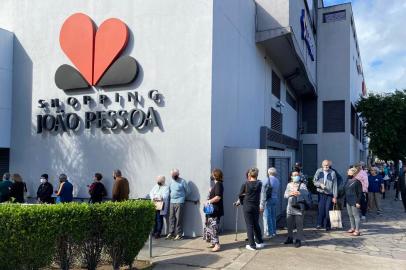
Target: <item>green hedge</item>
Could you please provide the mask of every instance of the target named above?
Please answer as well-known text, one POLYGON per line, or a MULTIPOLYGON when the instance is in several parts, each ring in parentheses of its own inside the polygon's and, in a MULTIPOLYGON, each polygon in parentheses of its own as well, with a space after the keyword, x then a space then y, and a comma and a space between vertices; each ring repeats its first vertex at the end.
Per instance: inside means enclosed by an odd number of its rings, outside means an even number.
POLYGON ((99 204, 74 203, 53 205, 34 205, 0 204, 0 270, 17 269, 37 269, 48 266, 53 262, 58 263, 61 269, 69 269, 75 259, 84 258, 88 269, 95 269, 100 259, 100 254, 103 248, 109 253, 113 262, 114 268, 125 264, 131 266, 135 258, 147 239, 153 225, 155 209, 152 203, 148 201, 128 201, 117 203, 110 202, 99 204))

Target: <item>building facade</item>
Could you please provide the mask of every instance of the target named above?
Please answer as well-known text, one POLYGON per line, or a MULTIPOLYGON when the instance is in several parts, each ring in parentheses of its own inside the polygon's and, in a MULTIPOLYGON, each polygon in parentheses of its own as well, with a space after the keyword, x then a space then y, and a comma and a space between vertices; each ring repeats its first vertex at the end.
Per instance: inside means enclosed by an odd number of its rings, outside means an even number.
MULTIPOLYGON (((361 66, 359 53, 352 50, 358 48, 354 26, 342 31, 348 34, 348 44, 343 40, 339 53, 329 46, 330 39, 340 39, 328 28, 340 23, 323 24, 324 11, 331 12, 336 8, 324 8, 321 2, 289 0, 242 0, 224 1, 202 0, 158 0, 88 1, 72 2, 49 0, 33 2, 26 0, 4 0, 0 14, 0 51, 0 78, 1 95, 12 101, 0 103, 0 110, 7 109, 6 119, 1 118, 1 125, 9 123, 8 129, 3 129, 5 140, 3 158, 10 163, 8 170, 20 173, 28 185, 29 195, 34 196, 40 174, 48 172, 55 187, 58 173, 66 173, 74 185, 74 196, 88 197, 86 185, 90 183, 95 172, 101 172, 108 189, 112 186, 111 172, 118 167, 129 180, 132 198, 144 197, 152 187, 156 175, 165 174, 169 183, 171 168, 178 168, 192 190, 186 202, 186 235, 200 235, 204 217, 201 210, 210 186, 210 171, 217 166, 225 171, 225 229, 233 228, 234 213, 232 205, 247 169, 253 166, 260 167, 260 178, 264 178, 268 167, 275 166, 279 171, 283 189, 287 182, 290 169, 295 161, 302 161, 310 173, 324 158, 333 159, 339 169, 360 158, 362 145, 350 130, 351 102, 355 103, 361 74, 354 75, 353 56, 361 66), (324 103, 335 100, 345 100, 345 129, 326 134, 322 128, 324 103), (85 28, 80 18, 93 21, 85 27, 96 25, 94 42, 84 43, 84 34, 62 30, 72 20, 83 32, 85 28), (122 43, 105 29, 109 18, 117 18, 126 25, 128 36, 122 43), (334 67, 343 71, 332 75, 329 68, 320 68, 348 53, 348 59, 334 67), (102 85, 128 80, 127 73, 137 77, 125 85, 102 85), (92 56, 90 79, 82 65, 92 56), (337 139, 341 145, 339 153, 328 141, 337 139), (90 85, 79 90, 65 89, 70 85, 90 85), (94 71, 101 66, 103 75, 100 80, 94 71), (112 44, 119 44, 122 48, 111 52, 112 44), (98 64, 104 59, 113 60, 109 65, 98 64), (334 84, 335 80, 349 80, 341 85, 334 84)), ((347 11, 346 20, 353 20, 350 6, 341 6, 347 11)), ((285 203, 281 200, 278 209, 282 214, 285 203)))

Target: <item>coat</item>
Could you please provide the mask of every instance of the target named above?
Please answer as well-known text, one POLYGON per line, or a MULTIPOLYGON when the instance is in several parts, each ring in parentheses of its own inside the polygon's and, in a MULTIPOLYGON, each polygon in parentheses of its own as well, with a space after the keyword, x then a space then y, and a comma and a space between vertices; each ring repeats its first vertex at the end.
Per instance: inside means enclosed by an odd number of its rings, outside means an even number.
POLYGON ((118 201, 124 201, 129 199, 130 188, 129 187, 129 183, 127 179, 123 177, 116 177, 115 181, 114 182, 112 193, 112 200, 113 202, 118 201))

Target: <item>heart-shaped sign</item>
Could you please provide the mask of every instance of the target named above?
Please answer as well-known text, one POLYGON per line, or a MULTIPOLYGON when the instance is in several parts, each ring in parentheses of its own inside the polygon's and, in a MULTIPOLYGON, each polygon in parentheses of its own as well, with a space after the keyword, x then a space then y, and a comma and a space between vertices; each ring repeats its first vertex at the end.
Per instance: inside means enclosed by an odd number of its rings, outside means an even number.
POLYGON ((77 13, 70 16, 64 23, 61 29, 59 39, 61 47, 64 52, 90 85, 92 85, 93 79, 93 57, 94 43, 95 27, 90 17, 81 13, 77 13))
POLYGON ((128 31, 127 27, 121 20, 113 18, 105 21, 101 24, 96 33, 95 26, 91 18, 81 13, 77 13, 70 16, 63 24, 60 34, 60 43, 61 47, 64 52, 90 85, 96 85, 108 68, 114 62, 126 45, 128 40, 128 31))
POLYGON ((102 23, 97 31, 95 41, 94 65, 93 80, 93 85, 96 85, 107 69, 114 61, 125 47, 127 45, 128 37, 128 30, 126 25, 122 21, 118 19, 112 18, 113 19, 108 19, 102 23))

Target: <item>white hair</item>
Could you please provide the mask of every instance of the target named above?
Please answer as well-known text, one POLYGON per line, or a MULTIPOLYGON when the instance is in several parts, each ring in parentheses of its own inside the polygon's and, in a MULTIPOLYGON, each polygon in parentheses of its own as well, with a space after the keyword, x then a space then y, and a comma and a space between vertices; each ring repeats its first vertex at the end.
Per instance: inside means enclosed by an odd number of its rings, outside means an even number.
POLYGON ((165 176, 161 175, 160 175, 156 177, 156 181, 159 183, 164 183, 165 181, 165 176))
POLYGON ((271 166, 268 170, 268 175, 271 175, 276 176, 277 174, 277 172, 276 168, 272 167, 271 166))
POLYGON ((174 174, 179 175, 179 169, 177 169, 175 168, 171 170, 171 174, 174 174))

